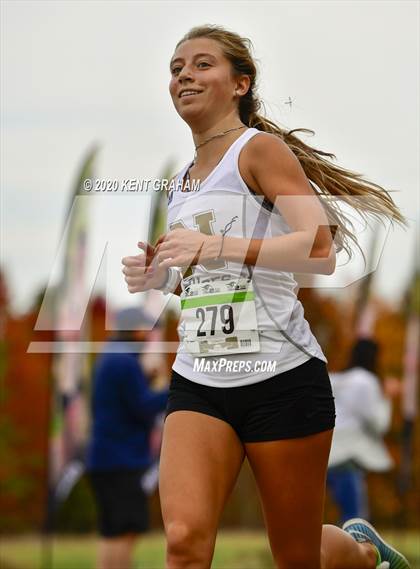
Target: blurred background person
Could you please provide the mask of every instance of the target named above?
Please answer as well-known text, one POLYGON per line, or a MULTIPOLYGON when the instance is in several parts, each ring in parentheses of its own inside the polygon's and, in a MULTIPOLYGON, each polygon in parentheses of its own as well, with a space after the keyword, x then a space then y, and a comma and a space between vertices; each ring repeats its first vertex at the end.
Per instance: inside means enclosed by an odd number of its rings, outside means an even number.
POLYGON ((358 516, 369 520, 369 505, 366 482, 366 471, 383 472, 392 468, 393 462, 383 440, 383 435, 390 429, 392 413, 391 397, 395 387, 390 380, 388 389, 385 393, 376 374, 378 354, 378 344, 370 339, 360 339, 353 346, 348 366, 343 372, 329 373, 336 405, 336 423, 329 460, 329 466, 327 476, 327 486, 340 512, 341 522, 358 516))
POLYGON ((131 343, 145 341, 150 333, 145 330, 131 330, 135 327, 141 328, 149 326, 153 323, 141 308, 129 308, 116 313, 116 331, 95 363, 93 378, 92 407, 93 416, 91 437, 87 455, 87 470, 97 507, 99 533, 102 537, 99 546, 97 565, 98 569, 127 569, 131 566, 134 549, 138 535, 147 531, 149 526, 148 499, 142 485, 142 478, 153 462, 150 441, 155 419, 166 407, 168 390, 154 391, 149 387, 149 381, 139 358, 139 350, 131 343))

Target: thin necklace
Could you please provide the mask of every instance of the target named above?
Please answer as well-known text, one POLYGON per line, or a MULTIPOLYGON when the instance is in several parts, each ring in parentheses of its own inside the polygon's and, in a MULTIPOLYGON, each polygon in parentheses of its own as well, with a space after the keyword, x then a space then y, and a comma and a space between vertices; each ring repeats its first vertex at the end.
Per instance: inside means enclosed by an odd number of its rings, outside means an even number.
POLYGON ((212 140, 216 138, 221 137, 229 133, 230 132, 245 128, 246 128, 246 125, 241 125, 241 126, 229 129, 220 133, 214 135, 210 137, 201 143, 196 146, 195 145, 195 150, 194 159, 192 164, 190 167, 194 165, 197 157, 197 151, 198 149, 212 140))
POLYGON ((195 147, 195 151, 194 158, 192 162, 188 168, 185 175, 185 176, 189 182, 190 180, 190 174, 189 172, 192 166, 194 166, 197 156, 197 149, 206 144, 212 140, 216 138, 221 137, 225 135, 230 132, 245 128, 247 128, 246 125, 241 125, 243 126, 232 128, 212 136, 207 139, 195 147))

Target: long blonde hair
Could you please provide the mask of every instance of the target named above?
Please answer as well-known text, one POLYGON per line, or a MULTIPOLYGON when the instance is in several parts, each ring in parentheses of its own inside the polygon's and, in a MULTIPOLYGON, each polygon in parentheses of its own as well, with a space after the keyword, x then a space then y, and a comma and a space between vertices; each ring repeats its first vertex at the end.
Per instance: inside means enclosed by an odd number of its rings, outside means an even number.
POLYGON ((322 203, 326 212, 337 251, 345 250, 350 261, 353 253, 351 246, 351 241, 359 248, 365 260, 364 254, 356 238, 353 221, 340 208, 340 200, 346 202, 358 212, 367 224, 370 215, 380 221, 385 217, 407 227, 407 222, 390 195, 391 191, 363 178, 362 174, 349 170, 332 163, 330 159, 337 159, 334 154, 313 148, 298 138, 294 133, 305 132, 314 135, 314 131, 302 127, 291 130, 284 129, 267 118, 259 110, 265 106, 256 94, 257 67, 251 54, 252 41, 217 25, 205 25, 191 28, 177 44, 176 47, 187 40, 205 37, 219 42, 225 57, 230 61, 234 75, 248 75, 250 79, 249 91, 239 100, 239 113, 241 121, 246 125, 278 136, 288 145, 298 159, 309 181, 314 183, 317 187, 311 184, 322 203), (335 195, 338 199, 332 199, 335 195))

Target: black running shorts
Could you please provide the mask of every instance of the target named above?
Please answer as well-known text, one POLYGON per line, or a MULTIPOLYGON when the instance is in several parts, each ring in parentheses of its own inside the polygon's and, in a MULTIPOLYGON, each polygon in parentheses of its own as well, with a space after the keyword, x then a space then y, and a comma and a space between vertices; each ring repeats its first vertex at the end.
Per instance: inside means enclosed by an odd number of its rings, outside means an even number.
POLYGON ((206 386, 189 380, 172 370, 170 389, 165 419, 171 413, 181 410, 195 411, 216 417, 230 424, 242 442, 258 442, 303 437, 335 428, 335 406, 329 377, 325 362, 314 357, 299 366, 270 378, 250 385, 226 388, 206 386))
POLYGON ((136 470, 100 471, 91 471, 87 473, 89 481, 93 491, 97 508, 98 528, 100 535, 107 538, 121 536, 128 533, 145 533, 149 528, 149 516, 148 499, 141 486, 141 478, 146 469, 136 470))

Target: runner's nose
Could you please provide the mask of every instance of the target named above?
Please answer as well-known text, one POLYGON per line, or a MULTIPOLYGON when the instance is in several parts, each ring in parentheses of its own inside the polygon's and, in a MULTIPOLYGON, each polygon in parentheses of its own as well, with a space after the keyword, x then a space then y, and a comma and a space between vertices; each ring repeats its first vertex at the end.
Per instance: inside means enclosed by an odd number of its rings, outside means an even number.
POLYGON ((190 66, 184 65, 180 71, 178 75, 178 79, 179 83, 183 83, 188 82, 193 80, 193 76, 192 71, 190 66))

